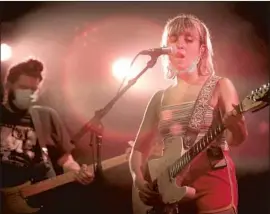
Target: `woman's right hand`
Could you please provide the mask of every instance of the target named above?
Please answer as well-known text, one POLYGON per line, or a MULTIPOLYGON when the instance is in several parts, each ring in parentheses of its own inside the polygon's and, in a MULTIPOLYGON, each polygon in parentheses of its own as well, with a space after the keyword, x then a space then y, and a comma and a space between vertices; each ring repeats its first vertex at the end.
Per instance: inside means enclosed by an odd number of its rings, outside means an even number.
POLYGON ((135 187, 136 187, 140 198, 143 203, 149 206, 154 205, 161 202, 161 197, 159 193, 154 190, 154 188, 153 184, 150 183, 143 179, 135 179, 135 187))

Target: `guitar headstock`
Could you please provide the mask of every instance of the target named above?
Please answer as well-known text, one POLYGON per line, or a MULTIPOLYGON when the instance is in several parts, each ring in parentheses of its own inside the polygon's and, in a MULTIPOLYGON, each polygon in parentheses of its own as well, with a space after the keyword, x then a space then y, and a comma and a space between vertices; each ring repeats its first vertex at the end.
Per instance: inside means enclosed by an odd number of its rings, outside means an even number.
POLYGON ((269 105, 270 99, 270 92, 269 87, 270 89, 270 83, 266 83, 268 84, 265 84, 253 91, 240 103, 240 111, 243 112, 251 111, 254 112, 260 110, 265 107, 269 105))

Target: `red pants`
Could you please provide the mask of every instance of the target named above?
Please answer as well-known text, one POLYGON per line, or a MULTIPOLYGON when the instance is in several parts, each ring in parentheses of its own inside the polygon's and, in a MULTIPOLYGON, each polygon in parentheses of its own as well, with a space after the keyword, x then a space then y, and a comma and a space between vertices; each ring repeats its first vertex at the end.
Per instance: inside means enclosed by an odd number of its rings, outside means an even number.
POLYGON ((238 198, 238 193, 237 182, 235 172, 235 167, 233 162, 227 151, 223 151, 225 159, 227 166, 219 169, 213 169, 210 167, 209 160, 205 152, 195 159, 190 167, 189 171, 182 185, 186 185, 192 187, 196 190, 196 196, 194 201, 196 205, 198 213, 218 213, 227 210, 231 209, 235 210, 235 214, 237 212, 238 198))

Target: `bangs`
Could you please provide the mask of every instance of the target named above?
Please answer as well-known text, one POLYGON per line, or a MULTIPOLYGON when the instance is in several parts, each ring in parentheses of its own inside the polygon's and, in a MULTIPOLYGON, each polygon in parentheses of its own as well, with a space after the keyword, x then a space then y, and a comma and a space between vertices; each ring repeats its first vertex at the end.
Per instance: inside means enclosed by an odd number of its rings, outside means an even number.
POLYGON ((197 33, 199 35, 199 39, 201 39, 201 32, 199 23, 194 19, 187 17, 178 17, 170 22, 167 26, 167 35, 168 37, 173 36, 177 36, 177 37, 183 34, 187 34, 194 35, 197 33))
MULTIPOLYGON (((172 19, 168 20, 164 28, 161 41, 161 46, 165 47, 169 45, 177 45, 178 39, 180 36, 184 36, 184 38, 191 36, 193 41, 197 40, 200 44, 205 46, 205 50, 200 57, 200 60, 198 64, 199 74, 202 75, 208 75, 214 72, 214 68, 212 59, 213 53, 212 45, 209 31, 207 27, 204 22, 199 19, 195 16, 190 14, 182 14, 172 19)), ((173 69, 171 69, 171 64, 168 54, 161 57, 163 58, 162 63, 166 76, 166 78, 171 79, 175 78, 175 75, 173 69)))

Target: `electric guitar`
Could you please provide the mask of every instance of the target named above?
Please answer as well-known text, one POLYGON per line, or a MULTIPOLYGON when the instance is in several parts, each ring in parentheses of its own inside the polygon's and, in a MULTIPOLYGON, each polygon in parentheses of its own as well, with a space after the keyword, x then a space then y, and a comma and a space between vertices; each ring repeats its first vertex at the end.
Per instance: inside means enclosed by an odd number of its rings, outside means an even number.
MULTIPOLYGON (((171 142, 169 147, 163 152, 163 156, 161 158, 148 161, 145 176, 147 175, 149 181, 153 184, 154 188, 161 196, 162 202, 152 206, 145 205, 141 200, 140 209, 135 214, 162 214, 166 213, 166 210, 174 209, 172 205, 177 203, 186 199, 192 199, 196 193, 195 189, 187 186, 180 186, 187 174, 189 166, 194 160, 200 154, 209 147, 212 143, 226 128, 222 123, 213 129, 209 129, 207 133, 187 151, 184 148, 182 138, 179 138, 171 142), (179 182, 179 175, 180 177, 180 185, 179 182), (176 182, 176 176, 177 178, 177 185, 176 182)), ((253 91, 238 105, 234 109, 235 113, 239 114, 244 113, 249 111, 256 112, 269 105, 270 99, 270 82, 253 91)))
MULTIPOLYGON (((27 203, 27 199, 30 197, 65 184, 70 183, 75 181, 75 172, 71 171, 33 184, 32 185, 30 181, 18 186, 7 188, 0 189, 3 194, 4 202, 1 206, 5 209, 3 213, 13 214, 20 213, 36 213, 41 209, 32 207, 27 203)), ((125 151, 125 154, 118 156, 102 161, 102 169, 105 170, 118 166, 128 161, 128 155, 127 155, 129 148, 125 151)), ((93 169, 93 165, 87 166, 91 169, 93 169)))
MULTIPOLYGON (((132 203, 133 213, 135 214, 146 213, 144 212, 140 212, 141 210, 145 210, 145 206, 140 199, 139 194, 135 185, 132 185, 132 203)), ((160 158, 163 154, 163 143, 159 142, 155 142, 149 154, 149 157, 144 157, 142 158, 147 161, 144 162, 146 162, 152 159, 160 158)), ((129 145, 132 147, 134 146, 134 142, 130 140, 129 145)), ((143 172, 146 166, 144 166, 143 165, 142 170, 143 172)), ((131 148, 130 147, 130 152, 127 154, 130 155, 132 148, 131 148)))

